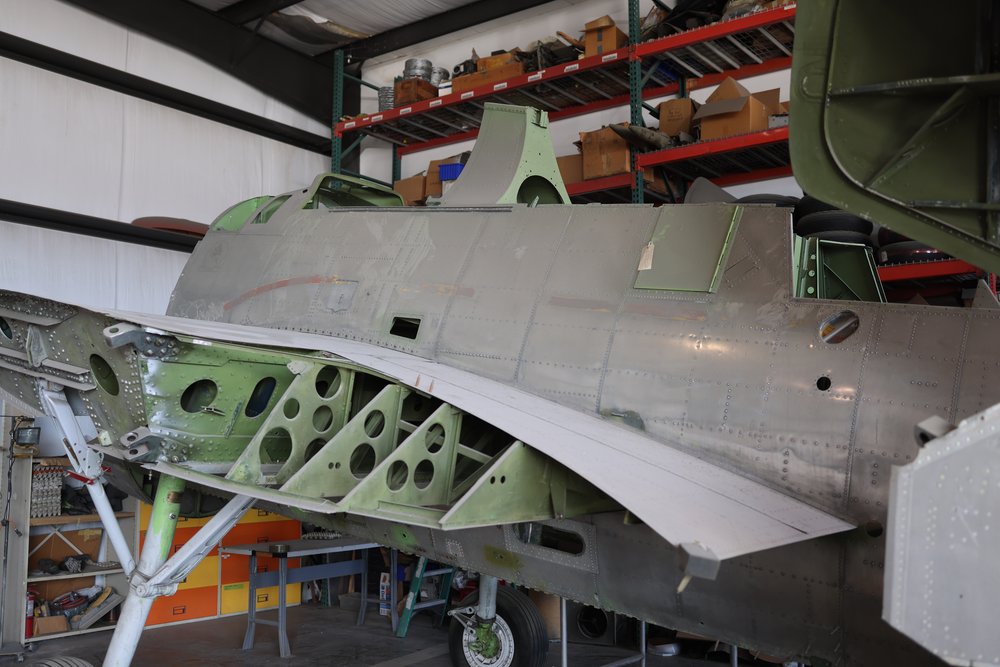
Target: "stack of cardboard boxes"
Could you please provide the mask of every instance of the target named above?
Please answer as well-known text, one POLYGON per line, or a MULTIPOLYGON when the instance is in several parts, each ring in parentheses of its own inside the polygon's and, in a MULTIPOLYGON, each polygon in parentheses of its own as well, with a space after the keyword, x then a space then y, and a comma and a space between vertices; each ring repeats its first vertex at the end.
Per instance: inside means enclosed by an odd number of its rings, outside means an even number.
POLYGON ((458 155, 442 159, 430 161, 426 171, 410 177, 396 181, 392 187, 403 199, 406 206, 421 205, 428 197, 441 197, 445 188, 440 173, 440 165, 449 164, 465 164, 471 153, 467 151, 458 155))
MULTIPOLYGON (((753 94, 732 78, 726 78, 701 106, 689 98, 672 99, 661 103, 658 108, 660 132, 675 139, 678 144, 690 143, 696 140, 707 141, 765 130, 787 120, 788 102, 780 103, 778 88, 753 94)), ((630 172, 632 166, 628 143, 611 129, 606 127, 599 130, 580 133, 580 154, 559 157, 558 161, 564 182, 568 184, 630 172)), ((663 187, 662 181, 653 180, 653 173, 645 173, 645 178, 654 189, 663 187)))

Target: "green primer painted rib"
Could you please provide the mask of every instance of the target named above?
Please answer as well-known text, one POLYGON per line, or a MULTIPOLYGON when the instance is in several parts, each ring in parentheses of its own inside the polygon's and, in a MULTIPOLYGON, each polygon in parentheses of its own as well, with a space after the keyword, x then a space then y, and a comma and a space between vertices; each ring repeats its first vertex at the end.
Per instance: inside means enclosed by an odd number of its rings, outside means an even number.
MULTIPOLYGON (((790 150, 796 181, 812 196, 996 273, 1000 270, 1000 160, 996 128, 998 76, 989 70, 989 57, 978 58, 978 52, 990 53, 988 23, 978 11, 949 12, 943 19, 940 5, 899 0, 812 0, 797 6, 791 92, 790 150)), ((992 3, 979 3, 987 11, 992 3)))
POLYGON ((311 458, 280 487, 280 491, 316 498, 339 498, 345 496, 381 463, 392 451, 396 445, 399 428, 399 418, 402 402, 409 390, 399 385, 388 385, 372 400, 364 406, 311 458), (373 425, 378 419, 376 412, 381 414, 382 427, 377 432, 373 425), (364 460, 367 452, 369 461, 364 460))

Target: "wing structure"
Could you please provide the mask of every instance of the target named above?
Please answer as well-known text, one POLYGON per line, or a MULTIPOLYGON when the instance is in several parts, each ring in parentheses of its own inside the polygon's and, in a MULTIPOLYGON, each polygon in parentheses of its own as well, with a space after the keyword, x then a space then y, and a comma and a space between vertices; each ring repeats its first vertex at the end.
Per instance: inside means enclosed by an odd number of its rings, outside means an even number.
POLYGON ((564 517, 624 508, 670 543, 713 562, 847 530, 854 526, 797 500, 626 427, 566 407, 502 383, 418 357, 364 343, 304 333, 111 311, 97 313, 7 292, 0 295, 0 315, 11 335, 0 337, 0 386, 31 404, 31 386, 41 378, 65 385, 113 444, 102 452, 227 493, 242 493, 287 506, 300 515, 347 513, 448 530, 564 517))

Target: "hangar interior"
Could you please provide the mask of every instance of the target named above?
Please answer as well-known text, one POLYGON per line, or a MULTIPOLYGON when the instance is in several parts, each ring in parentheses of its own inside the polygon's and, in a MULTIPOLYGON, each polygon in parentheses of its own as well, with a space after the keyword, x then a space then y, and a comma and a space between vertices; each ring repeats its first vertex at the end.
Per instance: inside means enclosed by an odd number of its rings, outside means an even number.
POLYGON ((1000 642, 984 614, 1000 589, 989 555, 1000 547, 989 527, 1000 487, 995 430, 1000 212, 1000 10, 995 2, 971 3, 943 26, 931 7, 840 0, 401 0, 0 0, 0 458, 4 495, 0 659, 49 667, 144 664, 576 667, 739 665, 1000 665, 1000 642))

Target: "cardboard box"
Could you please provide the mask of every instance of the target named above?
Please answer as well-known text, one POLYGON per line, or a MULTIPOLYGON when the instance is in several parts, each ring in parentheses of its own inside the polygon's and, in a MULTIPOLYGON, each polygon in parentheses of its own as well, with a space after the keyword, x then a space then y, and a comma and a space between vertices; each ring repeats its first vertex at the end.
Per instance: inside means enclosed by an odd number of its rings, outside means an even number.
POLYGON ((659 131, 664 134, 673 137, 679 136, 682 132, 690 134, 693 123, 693 117, 701 105, 689 98, 678 98, 663 102, 658 106, 659 122, 659 131))
POLYGON ((438 88, 428 81, 418 78, 397 80, 394 85, 394 106, 397 107, 428 99, 434 98, 438 96, 438 88))
POLYGON ((393 188, 403 199, 406 205, 414 205, 423 201, 426 197, 426 179, 425 175, 422 171, 420 174, 404 179, 400 179, 394 183, 393 188))
POLYGON ((442 183, 438 166, 444 164, 464 163, 469 158, 467 153, 443 159, 431 161, 428 165, 425 180, 425 197, 440 197, 443 193, 442 183))
POLYGON ((561 638, 561 615, 559 599, 557 596, 532 590, 528 592, 530 598, 538 610, 546 626, 547 636, 550 641, 561 638))
POLYGON ((628 44, 628 36, 617 28, 613 20, 607 15, 584 24, 584 56, 588 57, 618 50, 628 44))
MULTIPOLYGON (((768 129, 769 105, 772 101, 771 91, 765 91, 765 102, 752 95, 746 88, 731 78, 727 78, 718 87, 694 115, 693 120, 701 121, 700 134, 702 141, 749 133, 768 129)), ((772 102, 777 105, 777 95, 772 102)))
POLYGON ((631 168, 631 157, 629 147, 625 140, 611 129, 606 127, 596 131, 580 133, 583 166, 582 170, 583 179, 586 180, 630 172, 631 168))
POLYGON ((452 81, 452 93, 458 93, 467 91, 478 87, 497 83, 524 73, 524 64, 518 61, 490 69, 456 77, 452 81))
POLYGON ((50 616, 44 617, 39 617, 34 619, 34 636, 50 635, 69 631, 68 619, 63 613, 50 616))
POLYGON ((583 155, 578 153, 578 154, 557 157, 557 162, 563 182, 567 185, 572 183, 576 183, 583 180, 583 155))

